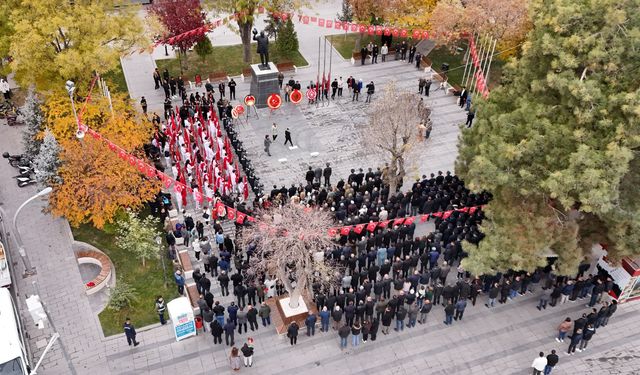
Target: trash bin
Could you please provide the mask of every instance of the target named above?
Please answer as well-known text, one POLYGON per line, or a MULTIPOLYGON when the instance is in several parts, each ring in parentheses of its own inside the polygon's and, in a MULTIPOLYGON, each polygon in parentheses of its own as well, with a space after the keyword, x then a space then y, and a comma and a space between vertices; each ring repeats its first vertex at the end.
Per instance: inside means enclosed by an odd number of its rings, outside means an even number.
POLYGON ((449 64, 447 63, 442 63, 441 68, 442 72, 444 72, 444 73, 448 72, 449 68, 449 64))
POLYGON ((195 316, 195 321, 196 331, 203 329, 203 324, 202 317, 198 316, 196 318, 195 316))

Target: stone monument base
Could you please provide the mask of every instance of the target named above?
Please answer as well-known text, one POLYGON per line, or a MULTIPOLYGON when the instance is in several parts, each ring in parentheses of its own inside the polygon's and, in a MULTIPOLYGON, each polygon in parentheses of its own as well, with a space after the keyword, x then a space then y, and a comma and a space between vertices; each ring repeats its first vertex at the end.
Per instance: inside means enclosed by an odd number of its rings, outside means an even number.
POLYGON ((250 86, 250 94, 255 96, 256 100, 255 104, 256 108, 267 108, 267 100, 268 96, 275 93, 280 94, 280 89, 278 79, 278 75, 279 71, 274 63, 269 62, 269 70, 261 64, 251 64, 252 74, 252 78, 250 86))
POLYGON ((298 308, 292 309, 289 305, 290 296, 284 294, 283 296, 270 298, 265 302, 271 307, 272 315, 272 323, 275 327, 278 334, 286 334, 288 325, 295 320, 302 329, 304 326, 304 322, 310 312, 317 314, 318 312, 315 307, 315 304, 309 302, 304 296, 300 297, 300 302, 298 308))

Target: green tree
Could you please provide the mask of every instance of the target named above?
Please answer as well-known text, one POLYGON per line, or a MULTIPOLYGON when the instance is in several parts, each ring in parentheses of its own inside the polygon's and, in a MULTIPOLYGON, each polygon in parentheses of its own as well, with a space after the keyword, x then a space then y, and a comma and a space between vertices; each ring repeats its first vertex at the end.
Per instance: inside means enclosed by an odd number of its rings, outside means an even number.
POLYGON ((278 38, 276 41, 276 47, 281 56, 286 57, 290 57, 298 50, 299 46, 297 35, 292 20, 288 19, 284 26, 281 30, 278 38))
POLYGON ((510 268, 531 270, 546 263, 545 255, 557 254, 559 273, 571 273, 595 243, 607 243, 609 259, 619 261, 622 257, 640 253, 640 194, 638 188, 640 165, 637 154, 640 146, 640 90, 636 80, 640 55, 640 3, 633 0, 608 0, 585 2, 577 0, 536 0, 531 3, 532 29, 524 46, 522 57, 509 64, 503 86, 494 90, 487 101, 477 100, 477 121, 471 129, 463 131, 456 170, 473 190, 489 189, 494 195, 482 227, 487 237, 476 247, 465 243, 464 248, 471 255, 464 262, 465 269, 477 274, 510 268))
POLYGON ((341 13, 337 13, 337 19, 343 22, 352 22, 353 20, 354 15, 352 7, 349 0, 343 0, 342 2, 342 6, 341 13))
POLYGON ((203 60, 201 61, 205 61, 207 56, 213 53, 213 47, 210 39, 205 35, 200 41, 198 41, 194 48, 196 54, 203 60))
POLYGON ((9 52, 12 57, 11 68, 16 74, 16 80, 25 87, 33 83, 39 91, 62 87, 67 79, 71 79, 79 83, 92 80, 93 72, 104 73, 112 70, 117 66, 121 54, 129 52, 135 47, 145 46, 146 41, 141 23, 135 12, 135 7, 120 7, 118 11, 114 11, 115 0, 93 1, 42 0, 19 1, 12 9, 9 19, 13 28, 9 43, 9 52))
POLYGON ((59 183, 60 179, 58 175, 57 170, 60 164, 59 155, 61 149, 53 133, 46 129, 42 143, 40 146, 40 150, 33 163, 35 171, 35 178, 39 183, 47 185, 54 183, 59 183))
POLYGON ((152 216, 147 216, 141 220, 135 212, 129 210, 126 219, 118 222, 116 245, 123 250, 132 252, 142 262, 142 266, 146 267, 146 260, 159 257, 158 246, 154 240, 159 234, 157 229, 158 225, 158 219, 152 216))
POLYGON ((136 289, 121 279, 117 281, 115 286, 110 291, 110 295, 109 302, 107 308, 113 311, 119 311, 126 307, 130 306, 133 302, 137 300, 138 296, 136 289))

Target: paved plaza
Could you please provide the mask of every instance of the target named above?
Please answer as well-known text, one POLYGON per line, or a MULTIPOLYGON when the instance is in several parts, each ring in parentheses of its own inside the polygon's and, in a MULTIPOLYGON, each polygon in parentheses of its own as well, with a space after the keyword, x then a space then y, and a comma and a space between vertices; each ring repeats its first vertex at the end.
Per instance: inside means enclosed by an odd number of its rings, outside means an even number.
MULTIPOLYGON (((337 331, 306 337, 301 327, 297 346, 291 347, 286 337, 277 335, 274 328, 262 327, 250 336, 255 339, 254 367, 241 369, 239 373, 254 374, 530 374, 530 364, 539 352, 555 349, 560 353, 560 361, 553 374, 640 374, 640 303, 621 304, 608 326, 598 330, 587 351, 570 356, 565 355, 568 343, 559 344, 554 339, 557 325, 567 316, 574 318, 587 311, 585 299, 537 311, 539 290, 492 309, 485 308, 486 296, 481 295, 476 306, 468 306, 463 320, 448 326, 442 323, 444 312, 442 306, 434 306, 425 324, 384 335, 379 330, 378 339, 341 351, 337 331)), ((175 341, 171 326, 136 327, 141 345, 135 348, 128 347, 124 334, 104 338, 97 316, 87 296, 72 248, 73 239, 67 222, 43 212, 45 201, 36 201, 25 208, 20 216, 19 225, 25 246, 38 273, 33 277, 15 280, 31 348, 37 359, 55 329, 49 325, 42 331, 32 325, 23 299, 34 292, 34 280, 61 339, 45 358, 39 374, 187 374, 191 375, 229 373, 229 346, 215 345, 209 332, 179 342, 175 341)), ((287 104, 274 114, 259 109, 259 118, 236 125, 258 175, 268 191, 273 184, 286 185, 302 182, 307 167, 332 163, 334 181, 347 177, 349 169, 381 166, 373 151, 360 147, 360 134, 367 129, 367 106, 364 93, 358 103, 353 103, 345 87, 344 97, 325 106, 309 106, 305 100, 298 106, 287 104), (262 140, 274 121, 278 124, 281 134, 271 148, 271 158, 263 152, 262 140), (285 127, 291 128, 295 149, 283 146, 285 127)), ((434 82, 431 96, 424 101, 432 108, 433 129, 430 139, 418 146, 414 163, 409 166, 409 181, 423 174, 453 169, 460 123, 464 122, 467 114, 455 105, 455 98, 437 90, 434 82)), ((351 75, 366 82, 374 80, 378 96, 389 81, 397 81, 399 87, 417 91, 417 79, 424 74, 411 64, 396 62, 365 66, 353 65, 333 51, 332 77, 351 75)), ((154 58, 163 54, 163 50, 150 54, 134 54, 121 60, 131 96, 136 103, 145 95, 151 111, 161 112, 164 94, 153 87, 154 58)), ((17 173, 7 162, 1 162, 0 171, 4 181, 0 186, 0 203, 10 218, 20 204, 38 191, 35 186, 19 189, 11 177, 17 173)), ((296 24, 301 52, 312 65, 300 69, 293 77, 304 85, 317 76, 317 28, 296 24)), ((9 128, 0 120, 0 150, 13 154, 21 152, 20 127, 9 128)), ((334 0, 317 5, 313 13, 331 19, 340 8, 340 1, 334 0)), ((238 37, 222 29, 213 33, 214 45, 239 43, 238 37)), ((211 285, 214 296, 226 306, 233 299, 221 296, 218 284, 215 280, 211 285)), ((237 96, 240 100, 249 90, 249 81, 238 83, 237 96)), ((12 246, 15 274, 23 273, 16 248, 12 246)), ((241 346, 250 335, 236 333, 236 345, 241 346)), ((430 230, 430 224, 422 224, 421 231, 430 230)), ((450 272, 449 281, 455 280, 455 272, 450 272)))

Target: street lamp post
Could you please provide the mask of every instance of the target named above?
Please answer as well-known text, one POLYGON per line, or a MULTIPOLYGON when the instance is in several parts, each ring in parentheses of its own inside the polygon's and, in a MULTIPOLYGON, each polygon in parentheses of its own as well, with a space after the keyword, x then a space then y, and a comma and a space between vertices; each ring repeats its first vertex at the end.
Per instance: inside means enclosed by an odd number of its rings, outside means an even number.
POLYGON ((70 99, 75 120, 76 120, 77 128, 76 136, 79 140, 80 139, 84 138, 85 133, 80 123, 75 106, 74 100, 73 98, 73 94, 76 88, 74 82, 70 80, 69 80, 65 82, 65 87, 69 95, 70 99))
POLYGON ((16 211, 13 217, 12 226, 12 230, 14 239, 18 248, 19 252, 25 271, 23 277, 31 276, 36 274, 36 269, 31 264, 29 259, 27 255, 21 238, 20 233, 17 227, 17 218, 22 209, 29 203, 34 200, 40 197, 48 194, 52 191, 52 187, 47 187, 35 195, 28 199, 23 203, 19 207, 16 211))
POLYGON ((167 287, 167 283, 166 268, 164 256, 162 249, 162 239, 159 235, 155 237, 155 241, 158 245, 159 249, 159 254, 161 261, 163 272, 164 287, 166 288, 167 287))

